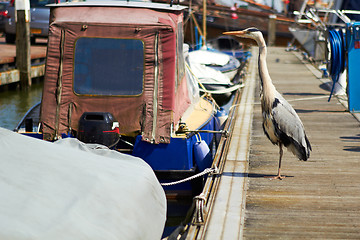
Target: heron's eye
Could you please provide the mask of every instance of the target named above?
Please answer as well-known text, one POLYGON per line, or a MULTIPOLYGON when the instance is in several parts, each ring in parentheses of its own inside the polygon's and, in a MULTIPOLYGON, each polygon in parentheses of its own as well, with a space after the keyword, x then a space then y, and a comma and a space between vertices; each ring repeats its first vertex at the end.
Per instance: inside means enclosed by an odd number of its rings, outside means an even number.
POLYGON ((247 32, 255 32, 260 31, 256 28, 251 28, 247 29, 247 32))

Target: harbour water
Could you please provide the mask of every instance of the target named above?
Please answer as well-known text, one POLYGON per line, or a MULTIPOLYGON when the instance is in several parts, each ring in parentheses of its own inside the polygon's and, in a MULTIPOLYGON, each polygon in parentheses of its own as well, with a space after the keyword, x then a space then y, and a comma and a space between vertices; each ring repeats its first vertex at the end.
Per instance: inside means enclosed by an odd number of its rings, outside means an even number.
POLYGON ((41 100, 42 91, 43 85, 43 81, 38 83, 34 83, 30 88, 26 90, 22 90, 8 86, 7 89, 0 89, 0 127, 8 129, 13 130, 24 115, 32 106, 41 100))

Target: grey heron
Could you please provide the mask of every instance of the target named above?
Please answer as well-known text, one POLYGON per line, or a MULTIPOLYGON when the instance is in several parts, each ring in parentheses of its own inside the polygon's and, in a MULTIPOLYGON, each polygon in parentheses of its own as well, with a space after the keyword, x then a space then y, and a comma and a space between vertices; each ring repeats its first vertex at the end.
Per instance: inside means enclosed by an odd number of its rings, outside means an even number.
POLYGON ((262 126, 265 134, 273 144, 279 146, 279 163, 277 176, 276 176, 271 179, 282 179, 286 176, 281 176, 281 162, 283 154, 282 146, 284 146, 301 160, 305 161, 310 157, 311 146, 305 132, 304 127, 299 117, 293 108, 282 96, 275 88, 270 77, 266 62, 267 50, 266 44, 261 31, 252 27, 241 31, 224 32, 225 35, 234 35, 240 37, 253 39, 257 42, 259 49, 258 68, 261 86, 260 94, 263 122, 262 126))

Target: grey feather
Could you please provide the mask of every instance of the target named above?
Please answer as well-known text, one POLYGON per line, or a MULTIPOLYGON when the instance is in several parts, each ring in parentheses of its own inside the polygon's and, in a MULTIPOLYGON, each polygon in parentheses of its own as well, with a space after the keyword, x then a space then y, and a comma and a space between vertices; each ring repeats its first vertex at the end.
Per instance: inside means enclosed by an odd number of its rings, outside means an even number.
POLYGON ((293 107, 276 91, 275 98, 278 102, 274 108, 273 106, 271 113, 271 117, 274 122, 276 134, 281 142, 301 160, 307 160, 310 154, 311 147, 306 135, 303 124, 300 119, 293 107))

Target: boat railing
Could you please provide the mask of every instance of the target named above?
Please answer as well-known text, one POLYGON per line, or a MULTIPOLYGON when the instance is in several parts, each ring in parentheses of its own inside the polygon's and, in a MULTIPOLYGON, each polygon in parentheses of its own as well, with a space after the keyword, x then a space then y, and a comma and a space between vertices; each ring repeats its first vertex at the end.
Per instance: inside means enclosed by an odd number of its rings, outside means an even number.
POLYGON ((38 133, 40 129, 40 118, 39 120, 40 113, 40 109, 41 101, 37 103, 27 111, 17 125, 14 130, 15 132, 19 132, 22 128, 27 129, 26 131, 31 132, 33 132, 33 129, 35 126, 38 133), (28 123, 27 124, 27 120, 32 120, 28 123))

